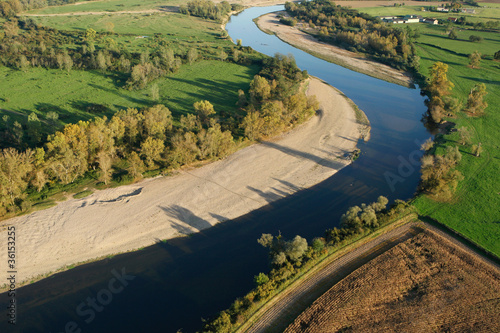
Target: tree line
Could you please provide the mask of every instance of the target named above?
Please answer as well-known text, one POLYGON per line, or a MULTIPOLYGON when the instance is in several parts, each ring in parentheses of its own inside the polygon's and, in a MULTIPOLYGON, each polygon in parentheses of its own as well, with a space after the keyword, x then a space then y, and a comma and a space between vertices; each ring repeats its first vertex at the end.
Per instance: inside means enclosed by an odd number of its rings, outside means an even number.
MULTIPOLYGON (((5 0, 0 2, 0 17, 12 17, 23 11, 34 9, 38 9, 43 8, 50 6, 54 6, 75 3, 82 0, 5 0)), ((95 1, 93 0, 86 0, 89 1, 95 1)))
POLYGON ((128 76, 127 87, 131 89, 141 89, 157 78, 177 71, 183 63, 190 64, 201 59, 215 59, 224 61, 229 60, 237 63, 248 64, 252 61, 248 55, 252 52, 248 47, 235 46, 225 49, 218 49, 214 52, 208 47, 190 47, 186 50, 173 45, 157 34, 154 38, 157 45, 154 49, 140 52, 130 52, 127 47, 117 44, 113 33, 109 32, 98 33, 89 27, 86 32, 72 31, 62 31, 38 25, 31 19, 21 20, 11 19, 3 24, 4 31, 0 33, 0 64, 26 71, 31 67, 58 68, 69 72, 73 69, 96 69, 106 72, 119 72, 128 76))
POLYGON ((241 9, 242 6, 238 4, 231 4, 227 1, 223 1, 217 4, 210 0, 191 0, 186 3, 186 5, 181 5, 179 8, 179 12, 185 14, 199 17, 213 20, 220 21, 230 12, 233 10, 241 9))
POLYGON ((343 246, 373 231, 400 216, 408 214, 412 208, 405 201, 397 200, 390 208, 386 208, 389 200, 381 195, 376 202, 352 207, 342 216, 340 226, 325 231, 323 237, 314 238, 310 243, 304 238, 298 235, 291 239, 287 239, 281 235, 264 234, 256 241, 262 246, 268 249, 270 273, 260 273, 254 277, 255 287, 243 297, 236 299, 228 309, 220 312, 216 317, 204 324, 202 332, 209 333, 228 333, 233 331, 243 323, 263 304, 302 273, 308 270, 329 254, 334 252, 343 246))
MULTIPOLYGON (((239 141, 235 139, 240 128, 245 132, 245 139, 254 140, 278 133, 314 113, 314 106, 299 89, 307 74, 299 70, 292 58, 280 55, 264 60, 262 69, 251 82, 248 101, 244 92, 240 92, 240 108, 248 115, 235 119, 226 113, 226 119, 221 119, 211 103, 204 99, 193 104, 193 113, 181 116, 175 123, 171 111, 162 104, 140 110, 133 108, 119 111, 110 118, 97 117, 90 121, 81 121, 75 124, 68 124, 62 130, 48 136, 43 146, 22 151, 12 148, 3 149, 0 153, 0 215, 30 208, 28 193, 39 192, 48 193, 50 189, 61 184, 69 184, 83 177, 91 175, 107 185, 114 177, 127 177, 131 180, 140 179, 146 170, 170 170, 198 161, 223 158, 236 149, 239 141), (255 117, 263 120, 267 131, 248 129, 255 117)), ((30 121, 37 123, 34 117, 30 121)))
POLYGON ((309 27, 315 29, 319 37, 324 41, 341 45, 352 51, 368 53, 378 60, 400 69, 418 68, 418 58, 415 53, 413 41, 419 35, 408 27, 406 29, 393 27, 385 24, 379 20, 365 13, 360 13, 356 10, 337 5, 329 0, 313 0, 298 3, 292 2, 286 2, 285 7, 289 15, 298 20, 309 24, 309 27))

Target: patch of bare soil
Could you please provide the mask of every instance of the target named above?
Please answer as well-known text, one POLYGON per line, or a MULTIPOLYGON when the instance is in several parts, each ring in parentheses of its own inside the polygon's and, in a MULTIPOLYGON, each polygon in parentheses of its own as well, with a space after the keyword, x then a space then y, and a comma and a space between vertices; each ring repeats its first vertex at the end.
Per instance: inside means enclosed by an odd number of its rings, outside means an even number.
POLYGON ((287 328, 285 332, 442 332, 500 332, 500 274, 499 270, 433 232, 427 230, 400 244, 355 271, 320 297, 287 328))
POLYGON ((285 12, 265 14, 258 19, 257 24, 261 30, 269 33, 273 33, 282 40, 298 48, 332 62, 365 74, 401 84, 407 86, 411 85, 411 77, 404 72, 395 69, 391 67, 366 58, 362 55, 344 49, 333 45, 321 42, 301 29, 307 29, 306 26, 300 23, 293 27, 280 23, 277 17, 280 14, 287 14, 285 12))

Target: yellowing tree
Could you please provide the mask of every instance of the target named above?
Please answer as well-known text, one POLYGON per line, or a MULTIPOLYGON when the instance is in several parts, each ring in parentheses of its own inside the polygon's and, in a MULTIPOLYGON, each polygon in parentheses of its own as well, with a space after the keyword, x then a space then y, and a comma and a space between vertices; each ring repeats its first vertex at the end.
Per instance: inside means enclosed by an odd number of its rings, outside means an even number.
POLYGON ((208 125, 209 124, 209 120, 211 115, 215 114, 214 107, 209 101, 205 100, 203 101, 195 102, 193 106, 200 119, 203 123, 208 125))
POLYGON ((440 97, 449 94, 449 90, 450 92, 455 85, 449 81, 447 77, 448 65, 441 62, 437 62, 433 64, 430 70, 430 76, 431 76, 428 88, 429 91, 432 95, 440 97))
POLYGON ((481 114, 488 105, 483 99, 487 94, 486 87, 484 83, 474 85, 469 94, 466 107, 467 111, 473 114, 481 114))
POLYGON ((145 141, 141 145, 141 155, 146 159, 146 163, 149 168, 154 167, 156 162, 161 160, 161 154, 165 151, 164 141, 150 137, 147 137, 145 141))

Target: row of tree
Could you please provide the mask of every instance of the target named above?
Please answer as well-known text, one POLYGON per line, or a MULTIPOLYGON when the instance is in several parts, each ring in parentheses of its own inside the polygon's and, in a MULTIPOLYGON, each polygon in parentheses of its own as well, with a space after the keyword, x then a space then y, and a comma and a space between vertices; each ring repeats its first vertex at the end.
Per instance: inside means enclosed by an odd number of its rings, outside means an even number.
POLYGON ((287 240, 280 234, 276 236, 269 234, 264 234, 258 239, 258 243, 269 250, 270 273, 260 273, 254 277, 255 288, 246 295, 234 301, 230 308, 221 312, 212 320, 205 323, 202 332, 209 333, 225 333, 232 332, 252 314, 255 309, 265 302, 278 290, 294 279, 298 274, 312 267, 329 252, 333 252, 340 246, 349 242, 363 234, 377 229, 378 225, 373 220, 382 224, 388 222, 396 216, 407 213, 409 209, 408 204, 398 199, 390 209, 385 208, 388 202, 387 198, 380 196, 377 201, 368 205, 364 204, 360 207, 352 207, 343 215, 340 228, 335 228, 325 231, 324 237, 314 238, 309 245, 305 238, 297 235, 293 239, 287 240), (364 215, 371 215, 365 219, 364 215), (364 212, 359 214, 359 210, 364 212))
POLYGON ((191 0, 186 3, 186 5, 182 5, 179 7, 179 11, 184 14, 200 17, 208 19, 220 21, 237 5, 230 5, 228 1, 223 1, 217 4, 210 0, 191 0))
POLYGON ((412 41, 417 36, 410 28, 405 29, 389 26, 370 16, 352 9, 339 6, 329 0, 314 0, 297 3, 287 2, 285 6, 288 13, 293 17, 303 22, 308 23, 310 27, 316 29, 320 37, 325 41, 342 45, 353 50, 372 54, 377 59, 399 68, 406 68, 415 67, 415 53, 412 41))
MULTIPOLYGON (((33 9, 44 8, 48 6, 53 6, 69 4, 77 2, 81 0, 4 0, 0 2, 0 17, 12 17, 23 11, 29 10, 33 9)), ((92 0, 86 0, 89 1, 94 1, 92 0)))
MULTIPOLYGON (((481 115, 488 105, 483 99, 487 94, 486 87, 484 83, 475 84, 472 88, 468 96, 465 108, 458 99, 450 96, 451 91, 455 85, 447 78, 448 65, 441 62, 436 62, 430 69, 430 77, 427 82, 426 89, 429 97, 425 102, 428 108, 428 117, 435 123, 441 123, 445 117, 453 116, 463 110, 472 115, 481 115)), ((472 68, 478 68, 481 56, 477 51, 470 55, 470 63, 472 68)))

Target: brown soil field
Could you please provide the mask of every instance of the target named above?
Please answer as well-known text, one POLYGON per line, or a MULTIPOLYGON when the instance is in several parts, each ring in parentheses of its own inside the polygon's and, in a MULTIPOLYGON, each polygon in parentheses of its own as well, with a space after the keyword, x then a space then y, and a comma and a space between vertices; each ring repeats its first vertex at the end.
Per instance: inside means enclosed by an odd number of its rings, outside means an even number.
POLYGON ((403 242, 356 270, 320 297, 287 328, 285 332, 435 332, 500 332, 500 271, 495 267, 485 262, 430 230, 425 231, 403 242))

